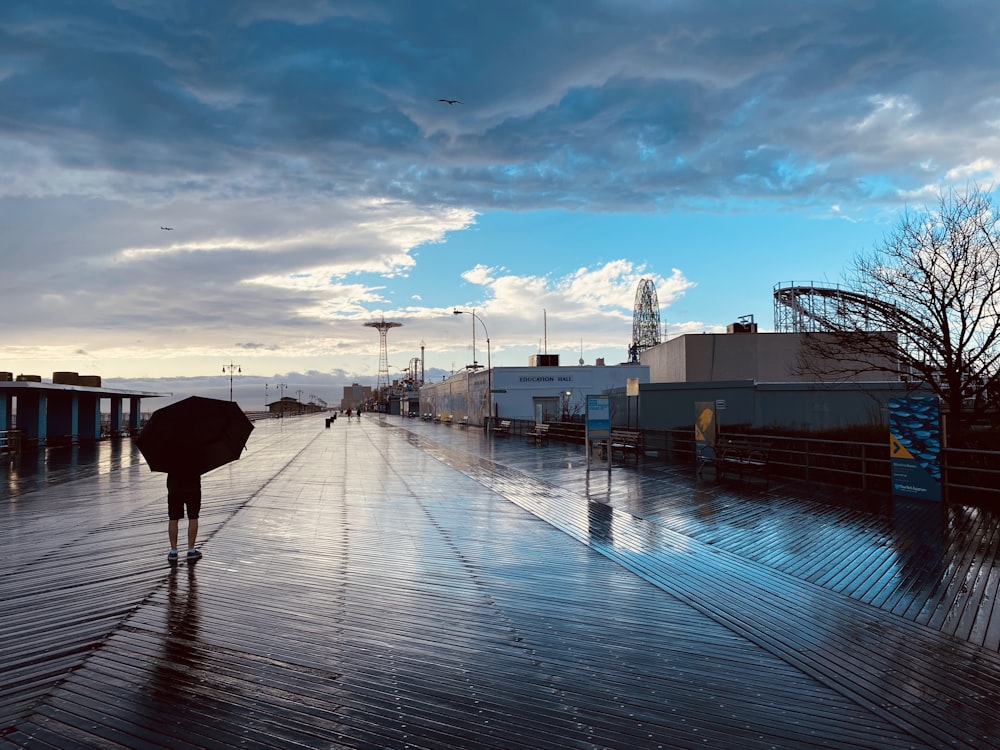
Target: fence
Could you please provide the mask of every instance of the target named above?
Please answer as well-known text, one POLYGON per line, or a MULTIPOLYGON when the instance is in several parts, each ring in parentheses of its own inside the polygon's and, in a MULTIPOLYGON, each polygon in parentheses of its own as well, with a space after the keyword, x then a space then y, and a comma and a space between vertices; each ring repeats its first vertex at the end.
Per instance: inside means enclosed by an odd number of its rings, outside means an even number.
MULTIPOLYGON (((738 434, 727 432, 723 438, 769 444, 769 474, 776 476, 867 491, 891 493, 891 467, 888 444, 825 440, 795 436, 738 434)), ((943 485, 948 498, 965 502, 1000 502, 1000 452, 983 450, 945 449, 943 453, 943 485)), ((695 464, 696 458, 693 429, 643 431, 643 448, 668 461, 695 464)))
POLYGON ((10 457, 14 457, 20 454, 23 444, 23 431, 14 429, 12 430, 0 430, 0 454, 6 454, 10 457))

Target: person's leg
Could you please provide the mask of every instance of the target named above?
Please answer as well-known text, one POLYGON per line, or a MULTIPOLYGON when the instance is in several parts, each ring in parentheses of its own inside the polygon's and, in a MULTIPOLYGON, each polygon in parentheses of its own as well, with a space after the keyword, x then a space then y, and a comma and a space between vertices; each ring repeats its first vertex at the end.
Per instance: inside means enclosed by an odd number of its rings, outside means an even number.
POLYGON ((181 479, 174 474, 167 474, 168 504, 168 533, 170 544, 170 551, 172 556, 177 549, 179 521, 184 515, 184 504, 181 492, 181 479))
POLYGON ((192 493, 186 503, 188 522, 187 532, 188 550, 188 560, 195 560, 201 557, 201 553, 197 551, 195 547, 199 525, 199 521, 201 504, 201 494, 200 477, 198 477, 195 484, 192 488, 192 493))

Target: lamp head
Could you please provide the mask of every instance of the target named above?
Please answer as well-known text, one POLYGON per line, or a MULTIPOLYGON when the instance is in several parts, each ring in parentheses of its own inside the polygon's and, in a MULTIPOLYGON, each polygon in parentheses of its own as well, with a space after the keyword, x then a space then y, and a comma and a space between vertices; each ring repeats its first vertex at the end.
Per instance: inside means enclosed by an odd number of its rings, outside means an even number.
POLYGON ((454 315, 463 314, 463 311, 459 310, 455 309, 457 310, 453 310, 453 313, 454 315))

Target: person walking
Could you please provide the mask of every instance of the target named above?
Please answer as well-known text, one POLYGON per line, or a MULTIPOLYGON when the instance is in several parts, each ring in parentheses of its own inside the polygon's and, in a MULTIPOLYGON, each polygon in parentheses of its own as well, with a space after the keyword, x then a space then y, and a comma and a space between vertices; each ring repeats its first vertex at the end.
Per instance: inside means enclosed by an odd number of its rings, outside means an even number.
POLYGON ((178 562, 180 555, 178 549, 179 523, 187 514, 187 550, 185 559, 190 563, 201 559, 202 553, 195 547, 197 536, 202 496, 201 489, 201 477, 199 473, 174 471, 167 474, 168 505, 168 532, 170 547, 167 560, 172 563, 178 562))

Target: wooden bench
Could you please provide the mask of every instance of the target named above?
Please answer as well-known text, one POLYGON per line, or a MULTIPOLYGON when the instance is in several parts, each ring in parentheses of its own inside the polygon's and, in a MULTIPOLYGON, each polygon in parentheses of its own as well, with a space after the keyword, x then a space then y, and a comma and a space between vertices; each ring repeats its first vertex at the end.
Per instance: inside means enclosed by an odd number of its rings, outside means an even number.
POLYGON ((535 425, 533 429, 526 433, 529 442, 533 442, 536 446, 538 445, 547 444, 549 435, 549 425, 540 423, 535 425))
POLYGON ((766 483, 768 479, 769 444, 761 442, 735 441, 724 441, 716 446, 714 462, 718 477, 723 477, 728 473, 735 473, 740 480, 756 477, 763 478, 766 483))
POLYGON ((500 420, 495 430, 498 434, 505 435, 509 435, 511 431, 512 425, 512 420, 500 420))
POLYGON ((642 449, 641 445, 642 441, 641 434, 638 430, 632 430, 612 428, 609 444, 612 458, 613 459, 616 452, 624 458, 631 455, 638 461, 642 449))
POLYGON ((469 419, 468 416, 463 416, 465 417, 461 417, 458 421, 459 426, 467 428, 469 423, 469 419))

